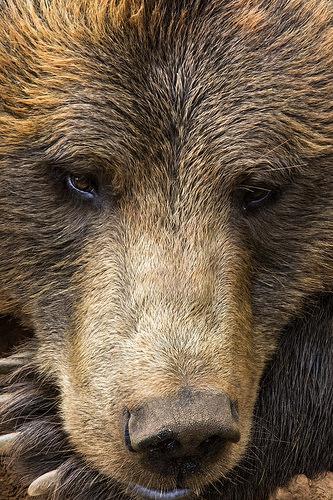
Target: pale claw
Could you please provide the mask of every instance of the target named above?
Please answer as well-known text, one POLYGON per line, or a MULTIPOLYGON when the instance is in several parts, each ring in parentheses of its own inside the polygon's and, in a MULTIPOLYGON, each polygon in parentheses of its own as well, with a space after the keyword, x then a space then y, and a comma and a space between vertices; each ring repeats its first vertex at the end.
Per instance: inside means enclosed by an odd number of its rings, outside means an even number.
POLYGON ((38 478, 29 486, 28 493, 29 497, 36 497, 46 495, 50 492, 50 489, 56 486, 58 474, 58 470, 53 470, 43 475, 38 478))
POLYGON ((0 436, 0 455, 4 455, 7 454, 16 438, 18 437, 18 433, 10 433, 12 434, 8 434, 0 436))
POLYGON ((10 394, 5 394, 1 395, 0 393, 0 407, 3 404, 5 404, 11 399, 12 395, 10 394))

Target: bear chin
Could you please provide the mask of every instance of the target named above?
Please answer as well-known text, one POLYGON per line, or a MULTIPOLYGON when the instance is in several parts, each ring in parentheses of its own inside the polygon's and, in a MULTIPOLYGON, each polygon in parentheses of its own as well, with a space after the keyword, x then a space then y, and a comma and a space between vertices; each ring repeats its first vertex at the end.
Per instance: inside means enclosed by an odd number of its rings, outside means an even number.
MULTIPOLYGON (((333 296, 322 295, 309 300, 302 316, 292 321, 281 335, 276 353, 266 368, 261 383, 255 410, 252 438, 244 457, 228 477, 214 484, 201 494, 201 499, 250 500, 265 500, 279 487, 286 486, 295 475, 304 474, 310 479, 333 469, 332 443, 333 413, 333 296)), ((14 371, 6 376, 3 387, 0 420, 0 435, 14 434, 15 440, 6 451, 6 463, 11 473, 22 486, 22 492, 39 477, 51 471, 57 471, 55 479, 56 489, 49 492, 53 499, 114 499, 123 500, 139 497, 136 493, 128 493, 129 489, 91 468, 72 447, 62 425, 61 417, 58 411, 59 395, 56 387, 40 376, 35 366, 29 362, 37 347, 34 340, 30 340, 24 347, 22 354, 0 362, 0 371, 14 371)))

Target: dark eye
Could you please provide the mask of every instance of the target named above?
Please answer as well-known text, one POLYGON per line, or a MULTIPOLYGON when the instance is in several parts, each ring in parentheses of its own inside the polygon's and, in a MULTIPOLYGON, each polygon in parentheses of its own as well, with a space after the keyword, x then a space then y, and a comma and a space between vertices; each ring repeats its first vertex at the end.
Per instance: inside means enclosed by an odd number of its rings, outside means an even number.
POLYGON ((244 210, 249 211, 254 210, 261 207, 265 205, 272 200, 274 194, 274 190, 265 187, 247 186, 243 186, 240 188, 241 196, 241 200, 242 206, 244 210))
POLYGON ((97 194, 97 190, 96 183, 93 179, 86 176, 80 175, 68 174, 66 177, 66 182, 69 189, 75 192, 85 199, 94 199, 97 194))

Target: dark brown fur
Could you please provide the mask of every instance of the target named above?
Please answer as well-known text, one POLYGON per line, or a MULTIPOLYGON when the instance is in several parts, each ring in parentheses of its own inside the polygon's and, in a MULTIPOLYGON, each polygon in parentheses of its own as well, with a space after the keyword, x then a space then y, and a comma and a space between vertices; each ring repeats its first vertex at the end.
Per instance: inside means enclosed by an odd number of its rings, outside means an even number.
POLYGON ((32 391, 43 391, 41 379, 47 388, 41 402, 53 386, 62 419, 56 424, 82 459, 124 492, 131 482, 167 489, 175 488, 175 480, 147 472, 124 448, 122 414, 157 396, 174 396, 184 387, 222 392, 238 402, 242 438, 211 467, 186 483, 198 494, 238 465, 249 443, 260 380, 282 331, 295 319, 302 316, 311 296, 333 292, 333 172, 333 67, 332 4, 330 0, 247 1, 169 0, 144 1, 80 0, 25 1, 9 0, 1 3, 0 49, 0 313, 15 316, 36 334, 35 370, 39 375, 32 391), (100 185, 100 195, 94 203, 85 202, 69 193, 63 178, 67 172, 94 174, 100 185), (276 189, 276 200, 252 214, 241 209, 239 186, 265 184, 276 189))

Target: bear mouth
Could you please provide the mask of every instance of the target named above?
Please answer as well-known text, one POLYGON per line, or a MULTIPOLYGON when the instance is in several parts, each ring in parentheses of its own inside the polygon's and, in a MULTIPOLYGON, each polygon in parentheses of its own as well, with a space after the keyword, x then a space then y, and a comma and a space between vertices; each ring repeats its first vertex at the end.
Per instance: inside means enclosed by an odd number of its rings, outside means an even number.
POLYGON ((187 489, 178 489, 166 491, 165 492, 151 489, 144 487, 140 485, 135 485, 132 489, 133 492, 139 495, 144 499, 161 500, 167 500, 184 499, 188 498, 191 494, 191 490, 187 489))

